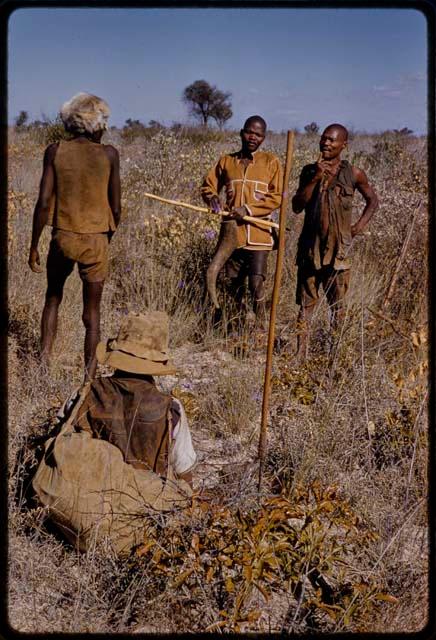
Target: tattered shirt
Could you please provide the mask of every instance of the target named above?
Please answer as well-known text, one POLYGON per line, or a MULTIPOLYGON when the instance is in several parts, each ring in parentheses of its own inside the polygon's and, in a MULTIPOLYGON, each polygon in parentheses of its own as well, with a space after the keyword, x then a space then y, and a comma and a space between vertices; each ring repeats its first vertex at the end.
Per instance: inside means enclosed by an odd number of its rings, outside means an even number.
MULTIPOLYGON (((316 185, 311 198, 305 208, 305 216, 303 228, 298 243, 297 264, 312 263, 315 269, 320 269, 324 266, 330 266, 339 271, 350 268, 350 258, 349 254, 352 242, 351 228, 352 216, 352 201, 355 189, 355 183, 350 162, 342 160, 339 167, 338 172, 327 186, 323 188, 320 182, 316 185)), ((312 178, 316 170, 316 164, 310 164, 303 168, 300 178, 300 189, 305 187, 312 178)))

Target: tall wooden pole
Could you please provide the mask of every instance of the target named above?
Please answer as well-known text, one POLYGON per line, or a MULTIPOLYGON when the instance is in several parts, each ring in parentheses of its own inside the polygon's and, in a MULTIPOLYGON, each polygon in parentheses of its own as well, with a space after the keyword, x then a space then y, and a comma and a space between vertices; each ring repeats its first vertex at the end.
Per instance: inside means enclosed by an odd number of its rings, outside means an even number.
POLYGON ((285 246, 286 214, 288 199, 289 178, 290 174, 293 150, 294 134, 292 131, 288 131, 287 138, 287 147, 283 186, 279 222, 279 239, 271 307, 270 314, 266 362, 263 395, 262 412, 259 445, 258 451, 259 463, 259 474, 258 489, 260 492, 266 450, 267 430, 267 424, 271 383, 272 360, 275 334, 275 325, 280 286, 283 264, 283 259, 285 246))

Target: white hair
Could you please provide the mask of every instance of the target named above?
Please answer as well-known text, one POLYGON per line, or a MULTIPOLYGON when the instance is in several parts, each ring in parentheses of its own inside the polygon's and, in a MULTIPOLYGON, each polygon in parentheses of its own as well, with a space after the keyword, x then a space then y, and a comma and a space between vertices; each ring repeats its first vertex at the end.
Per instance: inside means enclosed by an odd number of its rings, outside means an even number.
POLYGON ((79 133, 91 133, 107 130, 107 123, 110 113, 109 105, 102 99, 92 94, 81 92, 74 96, 68 101, 63 104, 60 111, 60 116, 65 127, 69 131, 73 131, 79 133))

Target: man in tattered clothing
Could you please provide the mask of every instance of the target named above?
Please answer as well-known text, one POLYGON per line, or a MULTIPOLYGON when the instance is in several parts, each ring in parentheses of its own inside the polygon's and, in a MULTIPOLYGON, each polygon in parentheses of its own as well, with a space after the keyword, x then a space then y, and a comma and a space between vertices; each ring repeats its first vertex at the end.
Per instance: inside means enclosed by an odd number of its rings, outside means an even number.
POLYGON ((226 264, 226 276, 231 280, 231 291, 240 306, 244 297, 245 281, 247 275, 250 293, 253 301, 253 311, 256 318, 261 324, 266 317, 264 283, 266 277, 268 252, 274 248, 274 239, 271 229, 248 223, 242 219, 247 215, 266 219, 270 219, 271 213, 280 206, 283 177, 280 163, 277 157, 269 152, 260 151, 259 147, 265 139, 266 121, 258 115, 248 117, 240 133, 242 145, 240 151, 222 156, 214 168, 206 175, 201 190, 202 199, 216 212, 221 211, 220 192, 225 187, 226 206, 231 214, 224 219, 234 219, 237 223, 238 246, 226 264))
POLYGON ((92 379, 96 369, 95 349, 100 337, 100 306, 104 284, 108 271, 108 245, 121 219, 121 208, 119 154, 113 146, 101 143, 110 112, 107 103, 99 97, 86 93, 79 93, 61 107, 60 115, 66 130, 73 136, 71 140, 63 140, 49 145, 45 151, 38 199, 34 212, 31 244, 29 254, 29 267, 36 273, 42 272, 38 247, 41 234, 46 224, 53 226, 51 242, 47 258, 47 288, 41 322, 41 361, 48 366, 57 331, 58 313, 63 297, 65 283, 77 263, 80 277, 83 283, 83 311, 82 318, 85 328, 84 360, 86 380, 92 379))
POLYGON ((298 267, 296 301, 300 306, 298 321, 299 327, 297 350, 297 358, 303 362, 307 356, 307 347, 308 325, 319 300, 319 286, 323 286, 331 313, 332 329, 336 330, 344 314, 344 300, 349 286, 350 268, 350 258, 349 254, 353 237, 363 232, 378 206, 377 196, 370 184, 364 171, 341 159, 341 152, 347 147, 348 133, 345 127, 339 124, 331 124, 322 133, 320 141, 320 158, 317 162, 303 167, 300 177, 298 189, 292 200, 293 212, 298 213, 305 209, 304 225, 299 239, 296 263, 298 267), (355 189, 362 195, 365 201, 365 208, 356 223, 352 224, 352 202, 355 189))

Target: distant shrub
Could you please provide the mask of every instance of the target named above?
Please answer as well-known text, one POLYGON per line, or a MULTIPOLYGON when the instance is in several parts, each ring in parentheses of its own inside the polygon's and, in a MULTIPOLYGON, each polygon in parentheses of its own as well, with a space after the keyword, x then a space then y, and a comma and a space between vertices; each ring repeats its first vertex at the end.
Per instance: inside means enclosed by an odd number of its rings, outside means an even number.
POLYGON ((153 119, 149 121, 148 126, 144 125, 139 119, 133 120, 129 118, 125 121, 125 125, 121 130, 121 137, 124 143, 128 144, 139 138, 149 139, 161 131, 165 131, 166 127, 159 122, 153 119))
POLYGON ((207 128, 200 126, 189 126, 178 123, 173 123, 170 130, 175 133, 179 139, 184 139, 196 144, 201 144, 207 142, 223 142, 234 138, 235 132, 217 130, 207 128))
POLYGON ((63 140, 70 140, 73 136, 65 130, 64 126, 59 116, 54 119, 45 118, 42 120, 36 120, 28 125, 27 129, 36 140, 38 143, 48 145, 63 140))
POLYGON ((27 123, 28 119, 28 113, 27 111, 21 110, 19 114, 15 119, 15 125, 17 128, 21 128, 27 123))
POLYGON ((314 135, 318 133, 319 131, 319 126, 316 122, 312 122, 304 126, 304 129, 306 133, 314 135))
POLYGON ((155 129, 153 130, 158 130, 166 127, 160 123, 160 122, 153 119, 151 119, 148 124, 148 128, 155 129))
POLYGON ((412 130, 407 127, 404 127, 400 129, 395 129, 393 130, 396 134, 408 136, 413 134, 413 130, 412 130))

